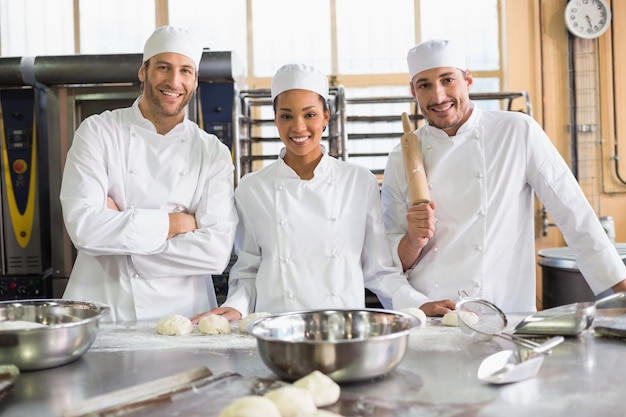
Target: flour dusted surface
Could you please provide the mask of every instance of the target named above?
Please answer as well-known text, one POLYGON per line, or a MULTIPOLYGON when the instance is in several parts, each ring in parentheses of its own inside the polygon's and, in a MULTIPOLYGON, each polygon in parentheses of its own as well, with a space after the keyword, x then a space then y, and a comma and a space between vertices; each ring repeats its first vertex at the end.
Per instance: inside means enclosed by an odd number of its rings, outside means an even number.
POLYGON ((232 329, 232 334, 206 335, 201 333, 196 328, 192 334, 177 336, 171 336, 161 335, 156 332, 156 322, 122 323, 101 323, 96 339, 89 351, 110 351, 114 352, 125 351, 169 349, 173 348, 194 350, 203 349, 217 350, 236 349, 257 349, 257 342, 254 336, 239 333, 236 323, 231 323, 232 329))
POLYGON ((6 320, 0 322, 0 330, 21 330, 37 328, 41 328, 50 327, 45 324, 30 321, 12 320, 6 320))
MULTIPOLYGON (((95 351, 125 351, 171 349, 171 348, 196 350, 201 349, 207 349, 217 351, 231 349, 241 349, 258 350, 255 336, 239 332, 239 322, 231 322, 232 333, 228 334, 208 335, 203 334, 196 328, 192 334, 177 336, 159 335, 156 330, 156 322, 140 322, 138 323, 101 323, 96 339, 90 350, 95 351)), ((409 349, 424 351, 462 351, 475 342, 458 327, 449 327, 441 325, 441 318, 429 318, 426 327, 413 329, 409 338, 409 349)))

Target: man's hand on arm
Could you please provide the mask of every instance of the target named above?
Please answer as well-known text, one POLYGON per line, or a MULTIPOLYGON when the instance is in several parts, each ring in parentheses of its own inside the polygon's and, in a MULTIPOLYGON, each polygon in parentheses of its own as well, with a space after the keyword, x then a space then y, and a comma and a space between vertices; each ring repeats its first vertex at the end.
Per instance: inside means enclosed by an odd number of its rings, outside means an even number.
POLYGON ((429 203, 419 203, 408 208, 407 215, 407 219, 408 229, 407 233, 400 242, 398 248, 398 253, 404 270, 411 268, 417 260, 422 250, 434 235, 436 219, 434 214, 435 204, 431 202, 429 203))
POLYGON ((221 315, 230 321, 235 321, 241 319, 242 315, 239 311, 231 307, 218 307, 203 313, 194 316, 190 318, 193 324, 198 324, 201 319, 209 315, 213 314, 217 315, 221 315))
POLYGON ((176 212, 172 213, 169 213, 169 226, 168 239, 180 234, 191 232, 197 229, 195 215, 190 214, 181 212, 176 212))
POLYGON ((420 306, 420 308, 426 315, 430 317, 435 316, 442 316, 456 308, 456 304, 452 300, 446 299, 447 300, 434 301, 425 303, 420 306))
POLYGON ((107 208, 117 211, 120 211, 117 205, 113 199, 109 196, 107 198, 107 208))
POLYGON ((615 292, 622 292, 626 291, 626 279, 623 280, 613 286, 612 289, 615 292))
MULTIPOLYGON (((197 229, 197 225, 195 215, 181 212, 176 212, 172 213, 169 213, 169 224, 168 239, 180 234, 191 232, 197 229)), ((107 208, 117 211, 120 211, 119 207, 111 197, 107 197, 107 208)))

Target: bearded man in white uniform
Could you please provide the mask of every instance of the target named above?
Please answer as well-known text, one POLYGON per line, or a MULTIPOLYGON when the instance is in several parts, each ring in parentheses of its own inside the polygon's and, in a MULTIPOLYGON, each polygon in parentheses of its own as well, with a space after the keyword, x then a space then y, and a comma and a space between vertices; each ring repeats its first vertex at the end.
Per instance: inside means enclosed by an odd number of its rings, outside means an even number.
POLYGON ((156 30, 146 42, 143 55, 143 63, 138 72, 143 92, 130 108, 107 111, 84 120, 76 131, 65 165, 60 196, 66 229, 78 252, 63 298, 103 302, 111 307, 110 319, 117 321, 153 320, 172 314, 191 316, 217 305, 211 274, 220 274, 229 262, 238 218, 234 206, 233 166, 229 149, 215 136, 207 133, 186 117, 186 107, 198 85, 198 69, 204 48, 188 30, 165 25, 156 30))
POLYGON ((474 78, 465 63, 465 55, 458 45, 446 40, 429 40, 411 49, 407 55, 411 91, 427 123, 417 128, 431 197, 430 203, 411 205, 400 145, 390 153, 383 180, 382 195, 385 226, 396 263, 402 266, 410 282, 421 294, 420 307, 429 316, 443 315, 453 309, 460 290, 492 302, 507 312, 527 312, 536 310, 533 191, 552 216, 574 254, 581 272, 596 294, 611 288, 616 291, 626 291, 626 268, 570 170, 541 127, 530 116, 517 112, 479 110, 468 97, 474 78))

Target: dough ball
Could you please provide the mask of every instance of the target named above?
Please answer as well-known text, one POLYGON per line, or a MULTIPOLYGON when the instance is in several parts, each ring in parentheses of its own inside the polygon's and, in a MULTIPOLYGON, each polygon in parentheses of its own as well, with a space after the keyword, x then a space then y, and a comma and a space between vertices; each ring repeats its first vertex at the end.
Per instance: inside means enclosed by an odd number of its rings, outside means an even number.
POLYGON ((442 325, 454 327, 458 327, 458 320, 457 311, 454 310, 447 313, 442 317, 441 322, 442 325))
POLYGON ((426 326, 427 320, 426 313, 425 315, 424 311, 419 308, 415 307, 408 307, 400 310, 400 312, 402 312, 413 316, 417 318, 420 322, 420 323, 419 327, 422 328, 426 326))
POLYGON ((339 400, 341 390, 339 385, 327 375, 317 370, 316 370, 311 373, 294 382, 293 386, 307 390, 312 394, 316 407, 322 407, 333 404, 339 400))
POLYGON ((221 410, 219 417, 281 417, 281 412, 273 401, 265 397, 261 396, 249 395, 237 399, 225 408, 221 410))
POLYGON ((157 333, 164 335, 184 335, 192 333, 194 329, 193 325, 190 319, 181 315, 170 315, 172 316, 167 316, 160 319, 157 324, 157 333))
POLYGON ((462 315, 464 322, 470 326, 476 324, 478 321, 478 315, 475 313, 467 311, 458 311, 454 310, 445 314, 442 318, 441 323, 446 326, 457 327, 459 326, 459 321, 458 316, 462 315))
POLYGON ((282 417, 295 417, 308 414, 317 410, 312 394, 306 389, 296 387, 292 385, 288 385, 268 392, 264 396, 273 401, 280 411, 282 417))
POLYGON ((202 318, 199 322, 198 325, 200 332, 210 335, 223 334, 231 334, 231 327, 230 322, 226 318, 220 315, 212 314, 202 318))
POLYGON ((248 324, 257 319, 271 315, 269 314, 271 313, 263 312, 256 312, 248 315, 239 321, 239 332, 243 334, 247 332, 246 328, 248 324))

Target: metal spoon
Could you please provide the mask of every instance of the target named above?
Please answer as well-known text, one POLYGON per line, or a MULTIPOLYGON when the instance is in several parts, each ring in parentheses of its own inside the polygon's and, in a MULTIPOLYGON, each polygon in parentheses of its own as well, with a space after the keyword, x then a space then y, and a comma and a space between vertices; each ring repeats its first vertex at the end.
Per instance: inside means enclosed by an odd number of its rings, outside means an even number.
POLYGON ((522 381, 536 376, 543 362, 545 356, 539 353, 525 349, 519 349, 517 350, 506 350, 498 352, 489 356, 482 361, 477 373, 478 379, 494 384, 505 384, 522 381))
POLYGON ((563 336, 558 336, 550 339, 544 343, 532 349, 504 350, 491 355, 483 360, 478 370, 478 377, 480 380, 494 384, 504 384, 522 381, 536 376, 543 362, 545 355, 542 355, 553 347, 563 342, 563 336))

